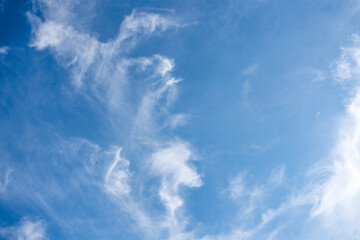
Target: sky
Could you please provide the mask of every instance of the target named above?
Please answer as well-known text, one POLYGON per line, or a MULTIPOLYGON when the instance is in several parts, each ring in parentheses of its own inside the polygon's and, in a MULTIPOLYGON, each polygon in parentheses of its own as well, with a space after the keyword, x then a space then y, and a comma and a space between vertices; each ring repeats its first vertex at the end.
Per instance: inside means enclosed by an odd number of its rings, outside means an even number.
POLYGON ((317 240, 360 239, 360 0, 169 0, 165 1, 153 0, 0 0, 0 239, 19 240, 76 239, 173 240, 317 240))

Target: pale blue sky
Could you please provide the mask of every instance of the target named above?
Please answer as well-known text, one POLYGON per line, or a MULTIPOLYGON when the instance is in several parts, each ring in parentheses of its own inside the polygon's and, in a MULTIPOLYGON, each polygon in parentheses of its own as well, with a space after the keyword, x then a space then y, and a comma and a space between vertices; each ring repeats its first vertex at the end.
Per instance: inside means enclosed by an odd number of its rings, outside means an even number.
POLYGON ((360 239, 360 233, 360 92, 359 88, 360 66, 360 2, 356 0, 294 0, 162 1, 2 0, 0 7, 0 239, 167 239, 171 240, 334 239, 360 239))

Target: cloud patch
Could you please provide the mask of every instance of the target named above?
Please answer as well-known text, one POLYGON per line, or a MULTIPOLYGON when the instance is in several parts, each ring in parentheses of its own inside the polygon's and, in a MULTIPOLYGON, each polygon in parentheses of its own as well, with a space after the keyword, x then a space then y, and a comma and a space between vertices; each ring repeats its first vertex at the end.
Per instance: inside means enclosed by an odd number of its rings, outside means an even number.
POLYGON ((105 177, 105 189, 107 193, 116 197, 120 197, 129 194, 131 189, 128 183, 129 182, 130 174, 128 167, 129 167, 129 161, 124 158, 120 156, 122 148, 118 148, 114 150, 114 159, 107 171, 105 177))
MULTIPOLYGON (((325 181, 319 185, 315 194, 316 203, 312 210, 312 217, 322 216, 326 224, 333 226, 343 226, 336 230, 334 234, 349 234, 349 236, 360 232, 360 212, 357 205, 360 200, 360 104, 360 91, 357 86, 355 94, 350 100, 346 108, 346 114, 339 128, 337 144, 332 151, 328 162, 312 170, 319 174, 328 176, 325 181)), ((332 66, 335 71, 334 75, 337 80, 341 82, 352 79, 358 83, 360 68, 360 44, 359 37, 354 35, 353 38, 353 46, 342 48, 342 55, 332 66)))
POLYGON ((8 53, 9 47, 5 46, 1 47, 0 48, 0 55, 6 55, 8 53))
POLYGON ((2 236, 6 239, 28 240, 44 240, 48 239, 46 235, 46 224, 42 221, 38 220, 36 221, 32 221, 27 218, 24 218, 18 226, 9 227, 5 228, 0 228, 0 236, 2 236))

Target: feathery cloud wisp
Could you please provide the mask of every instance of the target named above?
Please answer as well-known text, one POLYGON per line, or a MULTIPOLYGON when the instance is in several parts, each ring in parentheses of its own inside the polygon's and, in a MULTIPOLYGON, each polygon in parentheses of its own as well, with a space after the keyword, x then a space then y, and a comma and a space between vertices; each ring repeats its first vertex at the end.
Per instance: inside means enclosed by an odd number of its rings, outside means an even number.
POLYGON ((39 220, 40 221, 30 221, 29 219, 25 218, 24 218, 18 226, 14 226, 5 228, 0 228, 0 236, 2 236, 6 238, 7 239, 30 240, 43 240, 48 239, 46 235, 46 226, 44 222, 39 220))
MULTIPOLYGON (((355 90, 355 95, 350 99, 349 104, 346 108, 346 115, 343 120, 340 127, 337 143, 330 156, 330 162, 313 171, 328 175, 325 181, 319 185, 314 196, 316 203, 312 210, 312 217, 320 216, 324 218, 326 224, 334 226, 339 225, 344 226, 341 228, 337 228, 338 234, 348 234, 355 233, 360 231, 360 212, 357 206, 360 199, 360 103, 360 90, 357 86, 355 90)), ((350 47, 342 48, 342 56, 332 65, 335 70, 334 74, 337 80, 341 82, 352 80, 356 82, 355 85, 359 86, 360 60, 360 42, 358 36, 353 36, 354 41, 354 45, 350 47)))

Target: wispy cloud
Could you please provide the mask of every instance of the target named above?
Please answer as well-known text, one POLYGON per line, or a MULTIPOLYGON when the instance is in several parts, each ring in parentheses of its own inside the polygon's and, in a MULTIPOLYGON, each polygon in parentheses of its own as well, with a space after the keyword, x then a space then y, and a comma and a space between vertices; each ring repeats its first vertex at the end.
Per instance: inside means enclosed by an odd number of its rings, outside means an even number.
MULTIPOLYGON (((41 50, 48 48, 54 52, 59 62, 65 66, 71 69, 73 82, 79 88, 82 84, 84 78, 89 78, 93 81, 103 83, 107 81, 113 81, 112 79, 117 77, 116 67, 123 62, 121 58, 122 54, 134 48, 136 44, 140 39, 157 31, 164 31, 170 28, 179 27, 180 25, 171 19, 158 14, 141 12, 134 10, 130 16, 125 17, 124 21, 120 25, 119 32, 115 40, 111 40, 105 43, 100 42, 95 38, 85 33, 81 33, 63 19, 70 14, 67 8, 62 9, 63 14, 60 15, 52 13, 54 5, 54 1, 47 1, 41 3, 47 7, 44 11, 49 13, 45 21, 30 13, 28 16, 34 30, 32 43, 29 45, 41 50), (91 65, 93 70, 88 72, 91 65)), ((166 69, 157 69, 160 71, 166 71, 166 69)))
POLYGON ((316 76, 313 78, 313 82, 319 82, 323 81, 326 77, 324 71, 314 69, 310 71, 316 76))
POLYGON ((14 170, 8 167, 0 165, 0 194, 3 194, 5 192, 10 180, 9 178, 11 174, 13 171, 14 170))
POLYGON ((280 138, 276 137, 263 144, 253 143, 247 144, 243 146, 243 153, 247 155, 256 156, 262 155, 263 154, 270 149, 271 149, 277 146, 280 142, 280 138))
POLYGON ((360 42, 358 36, 353 36, 353 46, 341 48, 343 52, 340 58, 332 66, 335 72, 334 73, 336 79, 341 82, 351 80, 355 81, 357 86, 354 96, 350 99, 346 109, 346 115, 340 125, 337 143, 332 151, 328 161, 313 169, 313 172, 321 176, 325 176, 325 180, 317 188, 314 194, 316 202, 312 210, 312 217, 320 216, 324 218, 326 224, 333 226, 343 226, 340 228, 334 228, 334 234, 350 234, 352 236, 360 231, 360 222, 357 220, 360 219, 360 213, 356 204, 360 201, 360 145, 359 141, 360 137, 360 91, 358 87, 358 82, 360 70, 360 42))
POLYGON ((37 240, 46 239, 46 235, 45 234, 46 228, 43 222, 39 221, 37 221, 33 222, 25 220, 22 224, 18 229, 17 232, 17 237, 18 239, 31 240, 37 240))
POLYGON ((32 221, 27 218, 24 218, 21 223, 17 226, 15 226, 4 228, 0 228, 0 236, 4 237, 7 239, 30 240, 43 240, 48 239, 46 235, 46 226, 44 222, 39 220, 37 221, 32 221))
POLYGON ((131 189, 128 183, 130 177, 130 173, 128 169, 129 163, 130 162, 120 156, 121 152, 121 148, 117 148, 114 152, 114 159, 106 173, 105 178, 105 188, 108 193, 117 197, 121 197, 121 196, 129 194, 131 189))
POLYGON ((233 198, 235 200, 241 198, 239 197, 248 196, 261 196, 263 191, 258 188, 256 188, 252 189, 247 186, 247 176, 246 172, 240 172, 237 176, 232 179, 231 180, 230 182, 228 191, 229 191, 231 198, 233 198))
POLYGON ((230 179, 228 188, 224 192, 229 194, 231 198, 237 205, 237 216, 233 221, 236 223, 229 233, 223 233, 218 236, 209 237, 209 239, 254 239, 255 236, 263 231, 264 227, 269 223, 277 216, 281 214, 286 210, 293 206, 295 201, 290 201, 290 203, 283 204, 277 209, 273 209, 266 205, 265 201, 274 190, 282 184, 285 178, 285 165, 280 165, 272 170, 266 182, 261 184, 253 180, 249 172, 243 171, 239 172, 236 176, 230 179))
MULTIPOLYGON (((195 226, 186 212, 186 197, 181 190, 201 187, 204 183, 195 165, 196 154, 190 143, 173 135, 172 129, 185 124, 190 116, 183 113, 171 114, 171 107, 178 94, 178 86, 182 79, 174 75, 175 59, 154 53, 144 56, 132 56, 131 51, 153 34, 183 26, 171 16, 172 11, 167 11, 162 14, 136 10, 124 18, 115 37, 107 42, 100 41, 97 37, 76 25, 77 16, 73 12, 76 5, 73 1, 33 1, 34 6, 28 16, 32 29, 31 47, 38 51, 46 51, 54 56, 60 65, 70 73, 71 88, 76 89, 70 93, 84 97, 87 105, 110 126, 105 127, 110 140, 100 143, 96 137, 91 141, 81 138, 70 137, 65 134, 53 134, 49 139, 57 139, 43 149, 22 150, 29 160, 40 159, 36 166, 26 162, 14 165, 14 173, 7 169, 0 177, 0 188, 4 201, 42 209, 41 213, 63 229, 68 230, 76 235, 78 225, 88 229, 91 234, 105 238, 114 233, 103 233, 97 223, 105 219, 109 219, 105 224, 117 226, 122 221, 129 221, 129 231, 142 239, 198 239, 195 226), (84 219, 81 212, 85 209, 95 209, 91 219, 84 219), (73 199, 82 202, 82 206, 74 205, 73 199), (67 203, 60 210, 53 206, 67 203)), ((284 226, 264 228, 275 219, 305 205, 312 207, 311 215, 313 219, 321 218, 332 224, 339 223, 346 225, 341 231, 355 233, 359 231, 360 212, 356 210, 356 205, 360 200, 360 166, 358 162, 360 127, 360 91, 356 89, 356 94, 350 101, 337 146, 333 151, 330 163, 314 170, 315 175, 327 176, 309 185, 314 188, 295 193, 274 207, 264 202, 272 192, 284 185, 289 178, 285 165, 280 165, 268 171, 268 176, 260 180, 251 178, 249 173, 242 171, 229 180, 229 184, 224 192, 229 196, 227 200, 236 206, 234 221, 229 224, 231 230, 209 235, 205 233, 203 239, 255 239, 261 231, 268 233, 268 239, 275 239, 284 226)), ((343 55, 332 67, 336 78, 341 82, 360 77, 359 38, 354 35, 354 47, 343 48, 343 55)), ((22 239, 46 239, 46 227, 44 222, 25 219, 19 226, 1 229, 1 235, 22 239)), ((278 143, 278 138, 267 144, 249 144, 244 146, 245 154, 259 156, 278 143)), ((258 65, 254 64, 241 72, 248 77, 257 73, 258 65)), ((251 90, 251 81, 245 81, 242 89, 245 102, 251 90)), ((322 71, 314 71, 314 81, 320 81, 325 77, 322 71)), ((0 54, 6 54, 8 49, 0 48, 0 54)), ((230 5, 238 6, 240 2, 231 1, 230 5)), ((233 24, 229 21, 228 26, 232 29, 233 24)))
POLYGON ((168 125, 172 128, 177 128, 175 127, 186 125, 190 117, 189 115, 185 114, 174 114, 169 117, 169 121, 168 125))
POLYGON ((0 48, 0 55, 6 55, 8 53, 9 47, 5 46, 1 47, 0 48))
POLYGON ((237 200, 243 197, 249 197, 250 200, 260 199, 267 193, 273 190, 274 187, 277 187, 283 183, 285 179, 286 175, 285 171, 286 171, 285 165, 279 165, 272 170, 268 179, 265 184, 249 186, 249 179, 248 181, 249 176, 246 171, 242 171, 238 173, 235 177, 230 180, 229 186, 226 190, 229 194, 232 199, 237 200))
MULTIPOLYGON (((360 118, 360 92, 358 86, 358 73, 360 70, 359 60, 360 45, 357 36, 353 36, 353 46, 342 48, 342 56, 331 65, 335 79, 341 83, 355 85, 355 92, 351 91, 351 96, 346 107, 345 115, 339 125, 337 143, 330 151, 329 156, 315 164, 310 170, 306 178, 307 183, 303 189, 294 193, 276 209, 269 209, 267 213, 263 214, 263 223, 272 221, 276 217, 294 214, 299 209, 305 209, 308 214, 308 221, 312 221, 313 227, 307 226, 307 238, 316 239, 320 236, 329 239, 347 238, 348 239, 356 239, 358 235, 360 223, 358 220, 360 215, 360 211, 358 211, 357 204, 360 200, 360 164, 359 160, 360 118)), ((272 171, 270 182, 282 182, 284 179, 282 172, 286 170, 282 165, 272 171)), ((287 226, 281 226, 274 234, 278 234, 286 230, 287 226)))
POLYGON ((331 64, 331 66, 335 79, 340 82, 343 82, 347 80, 356 80, 359 78, 360 74, 360 64, 359 60, 360 50, 358 46, 360 42, 360 37, 357 35, 353 35, 352 38, 353 42, 353 46, 347 47, 343 47, 341 48, 342 52, 342 54, 340 58, 336 61, 331 64))
POLYGON ((257 71, 259 67, 258 64, 253 64, 255 65, 252 65, 246 68, 242 71, 242 74, 249 76, 254 75, 257 71))
MULTIPOLYGON (((146 239, 166 238, 175 239, 187 239, 194 234, 187 229, 186 215, 179 210, 183 205, 185 200, 181 196, 180 187, 200 187, 202 182, 195 168, 190 163, 195 157, 189 143, 164 134, 161 130, 167 127, 174 128, 186 122, 186 115, 181 113, 171 114, 169 109, 177 95, 177 85, 182 79, 171 76, 176 63, 173 59, 157 54, 149 56, 129 57, 130 53, 140 42, 154 33, 183 26, 170 15, 135 10, 123 20, 119 27, 119 32, 115 38, 106 42, 101 42, 93 36, 72 25, 76 17, 72 13, 73 5, 70 0, 60 4, 56 1, 41 1, 33 8, 41 11, 44 18, 37 17, 35 11, 27 14, 32 27, 32 38, 30 46, 40 51, 48 50, 56 59, 62 67, 69 70, 76 94, 85 95, 90 104, 97 104, 108 109, 101 114, 112 123, 126 125, 126 134, 118 136, 117 126, 113 128, 113 133, 119 141, 118 147, 101 148, 98 144, 82 139, 79 144, 90 146, 86 154, 90 160, 84 166, 86 174, 79 169, 79 181, 73 187, 86 186, 96 192, 94 186, 100 186, 104 194, 123 212, 127 213, 136 223, 136 232, 146 239), (141 188, 150 184, 146 181, 153 178, 160 179, 161 183, 158 187, 158 196, 164 208, 163 212, 155 212, 148 208, 145 200, 139 197, 143 194, 141 188), (130 171, 132 159, 125 158, 125 151, 132 152, 132 156, 143 161, 149 158, 149 163, 130 171), (143 172, 146 176, 138 176, 139 172, 143 172), (151 174, 147 176, 149 169, 151 174)), ((52 198, 52 193, 46 192, 44 199, 52 198)), ((79 150, 75 150, 73 155, 77 156, 79 150)), ((83 194, 91 194, 84 190, 83 194)))
POLYGON ((286 177, 286 170, 285 165, 281 165, 273 169, 269 178, 269 183, 275 186, 281 185, 284 181, 286 177))
POLYGON ((167 147, 159 149, 151 155, 150 163, 151 169, 153 173, 161 177, 161 186, 159 190, 159 196, 167 210, 168 214, 164 220, 164 226, 170 230, 170 239, 188 239, 184 237, 191 233, 184 232, 186 224, 185 224, 184 219, 179 219, 179 213, 175 212, 183 205, 183 200, 179 194, 179 186, 196 187, 200 187, 202 184, 200 177, 196 172, 195 168, 189 165, 189 162, 194 156, 185 142, 173 142, 167 147))

